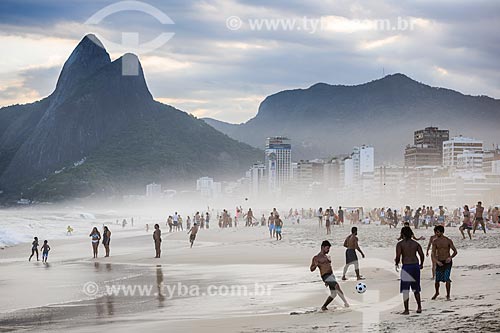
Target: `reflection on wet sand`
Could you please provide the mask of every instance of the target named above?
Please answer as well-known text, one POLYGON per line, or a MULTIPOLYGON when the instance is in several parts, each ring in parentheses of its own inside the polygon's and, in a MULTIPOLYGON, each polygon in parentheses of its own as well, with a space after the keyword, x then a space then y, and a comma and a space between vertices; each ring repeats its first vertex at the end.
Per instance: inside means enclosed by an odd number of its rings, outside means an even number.
POLYGON ((158 299, 158 303, 159 301, 158 307, 164 307, 165 295, 164 297, 163 290, 163 274, 161 265, 157 265, 156 268, 156 278, 158 292, 157 290, 158 299))

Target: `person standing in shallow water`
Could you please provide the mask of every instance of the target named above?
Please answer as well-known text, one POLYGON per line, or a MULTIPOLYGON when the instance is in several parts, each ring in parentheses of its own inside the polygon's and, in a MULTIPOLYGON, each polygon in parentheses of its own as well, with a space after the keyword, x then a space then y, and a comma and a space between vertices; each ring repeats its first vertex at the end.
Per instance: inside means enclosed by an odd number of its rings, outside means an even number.
POLYGON ((155 258, 160 258, 161 252, 161 232, 160 228, 158 224, 155 224, 154 226, 155 230, 153 234, 153 238, 155 245, 155 251, 156 253, 155 258))
POLYGON ((105 257, 109 257, 110 249, 109 244, 110 246, 110 241, 111 233, 107 226, 104 226, 103 235, 103 245, 105 249, 105 257))
POLYGON ((29 258, 29 261, 31 261, 31 259, 36 252, 36 257, 37 261, 39 261, 39 257, 38 246, 39 246, 38 237, 34 237, 34 241, 32 243, 32 250, 31 254, 29 258))
POLYGON ((95 226, 89 236, 91 238, 93 250, 93 258, 97 258, 98 254, 98 249, 99 243, 101 239, 101 235, 98 230, 95 226))

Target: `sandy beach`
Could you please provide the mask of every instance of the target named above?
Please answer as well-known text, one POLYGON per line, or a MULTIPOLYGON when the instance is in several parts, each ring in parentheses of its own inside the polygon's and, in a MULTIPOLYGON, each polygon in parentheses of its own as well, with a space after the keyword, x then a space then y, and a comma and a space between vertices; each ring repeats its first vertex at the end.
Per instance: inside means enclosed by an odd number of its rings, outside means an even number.
MULTIPOLYGON (((326 237, 324 229, 319 229, 316 220, 303 220, 299 225, 285 220, 282 242, 270 239, 267 227, 242 227, 221 230, 213 224, 210 230, 200 230, 194 247, 190 250, 186 231, 170 233, 163 223, 162 259, 155 259, 151 230, 146 234, 143 220, 131 229, 112 225, 111 256, 103 259, 104 248, 100 246, 99 259, 93 259, 90 241, 84 232, 49 241, 51 248, 48 264, 27 260, 30 253, 30 243, 23 243, 0 250, 0 331, 94 332, 98 329, 110 332, 191 332, 196 330, 206 332, 405 332, 468 331, 494 332, 500 330, 498 315, 500 308, 500 255, 498 251, 500 233, 496 228, 487 234, 477 233, 473 240, 462 240, 458 228, 447 228, 445 234, 454 241, 459 253, 455 259, 452 274, 452 301, 445 301, 443 284, 439 299, 431 301, 434 290, 429 257, 422 272, 423 314, 416 314, 413 296, 410 300, 410 316, 402 316, 402 299, 399 293, 399 276, 394 269, 395 247, 400 230, 376 225, 359 225, 359 242, 366 255, 360 262, 361 273, 366 277, 367 292, 359 295, 355 290, 356 280, 352 267, 348 274, 348 281, 341 281, 340 285, 352 306, 347 309, 335 301, 325 313, 320 308, 328 293, 317 272, 309 272, 310 259, 318 253, 320 242, 327 238, 333 245, 330 252, 336 277, 340 281, 344 260, 343 240, 349 234, 350 226, 333 226, 331 235, 326 237)), ((421 243, 425 251, 431 228, 415 230, 415 235, 427 237, 421 243)))

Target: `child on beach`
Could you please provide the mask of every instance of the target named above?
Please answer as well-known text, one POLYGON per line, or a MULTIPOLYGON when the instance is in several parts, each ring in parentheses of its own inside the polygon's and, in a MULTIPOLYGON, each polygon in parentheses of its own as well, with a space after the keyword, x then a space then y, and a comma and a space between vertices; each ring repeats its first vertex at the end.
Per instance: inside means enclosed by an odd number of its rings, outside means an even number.
POLYGON ((47 263, 48 255, 49 252, 51 248, 50 247, 47 240, 44 240, 44 243, 42 247, 41 246, 42 254, 42 263, 47 263))
POLYGON ((39 261, 39 257, 38 248, 39 244, 38 243, 38 238, 36 237, 34 237, 34 241, 32 243, 32 252, 29 258, 29 261, 31 261, 31 259, 36 252, 36 254, 37 261, 39 261))

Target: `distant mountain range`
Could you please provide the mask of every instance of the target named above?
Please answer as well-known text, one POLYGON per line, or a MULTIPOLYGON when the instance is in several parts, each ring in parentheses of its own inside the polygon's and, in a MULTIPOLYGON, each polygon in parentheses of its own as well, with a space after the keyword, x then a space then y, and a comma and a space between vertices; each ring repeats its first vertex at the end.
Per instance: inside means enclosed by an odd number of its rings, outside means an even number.
POLYGON ((122 63, 124 59, 132 61, 138 60, 134 54, 126 54, 113 62, 100 42, 94 35, 87 35, 82 39, 64 65, 53 93, 40 101, 29 104, 0 108, 0 190, 4 191, 3 197, 14 197, 23 192, 27 197, 44 200, 54 200, 102 194, 108 195, 124 193, 133 189, 145 189, 145 185, 151 182, 158 182, 173 186, 185 181, 193 181, 200 176, 209 175, 226 179, 240 175, 255 161, 262 160, 263 152, 232 139, 192 116, 173 107, 154 101, 148 89, 140 63, 138 76, 122 76, 122 63))
POLYGON ((353 146, 364 144, 374 145, 378 162, 390 161, 397 162, 402 161, 405 145, 413 143, 413 131, 430 126, 436 126, 450 130, 450 135, 457 135, 461 134, 483 140, 487 143, 500 143, 500 101, 486 96, 468 96, 452 90, 433 87, 420 83, 402 74, 394 74, 364 84, 349 86, 318 83, 307 89, 286 90, 267 97, 260 105, 257 115, 245 123, 236 125, 208 118, 203 119, 211 126, 233 138, 259 148, 264 147, 266 137, 280 135, 287 136, 292 139, 292 159, 297 160, 306 158, 327 157, 337 154, 350 152, 353 146))

